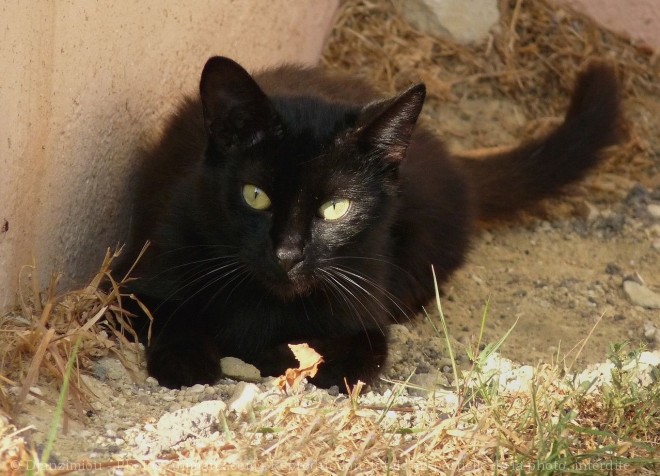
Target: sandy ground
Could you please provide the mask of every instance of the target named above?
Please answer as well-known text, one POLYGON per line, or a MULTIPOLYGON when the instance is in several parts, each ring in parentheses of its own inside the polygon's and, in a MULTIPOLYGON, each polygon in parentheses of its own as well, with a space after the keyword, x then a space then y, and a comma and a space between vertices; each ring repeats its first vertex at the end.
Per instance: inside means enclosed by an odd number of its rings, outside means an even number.
MULTIPOLYGON (((660 310, 643 308, 633 304, 622 288, 624 279, 637 275, 654 291, 660 291, 660 221, 655 210, 660 198, 660 105, 658 98, 648 97, 643 101, 626 101, 627 115, 632 122, 644 125, 643 132, 651 142, 651 167, 629 173, 617 170, 615 151, 610 154, 610 160, 584 182, 567 190, 567 196, 546 202, 535 211, 515 222, 483 231, 477 239, 468 263, 450 281, 445 288, 444 306, 451 333, 460 340, 474 335, 486 301, 490 302, 486 335, 489 340, 496 339, 518 321, 503 350, 506 356, 518 362, 534 364, 540 360, 547 361, 558 353, 562 356, 581 342, 600 319, 587 345, 581 352, 577 362, 584 364, 602 360, 610 343, 626 340, 654 346, 658 343, 643 338, 645 322, 660 327, 660 310)), ((522 131, 527 120, 511 101, 492 99, 460 103, 443 108, 437 122, 442 130, 467 130, 472 125, 478 132, 462 143, 454 142, 454 147, 475 147, 474 136, 483 144, 506 143, 508 137, 522 131)))

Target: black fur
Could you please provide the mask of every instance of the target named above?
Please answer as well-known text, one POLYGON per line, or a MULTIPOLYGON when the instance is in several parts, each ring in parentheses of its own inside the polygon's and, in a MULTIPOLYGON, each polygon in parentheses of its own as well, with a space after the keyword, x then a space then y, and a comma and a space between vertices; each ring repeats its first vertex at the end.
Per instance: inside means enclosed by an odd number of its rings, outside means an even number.
MULTIPOLYGON (((564 124, 547 136, 486 160, 477 161, 451 157, 439 140, 416 122, 424 101, 425 87, 417 84, 396 97, 383 100, 370 87, 354 79, 333 76, 318 69, 285 66, 252 76, 230 59, 217 57, 209 59, 201 76, 200 97, 186 100, 169 122, 159 143, 148 152, 140 175, 133 234, 118 273, 126 271, 147 239, 152 242, 125 291, 135 294, 154 314, 153 337, 148 348, 148 372, 168 387, 214 382, 220 376, 218 362, 222 356, 234 356, 256 365, 264 375, 278 375, 295 363, 286 344, 307 342, 326 359, 313 383, 324 387, 358 381, 373 382, 387 359, 387 325, 413 315, 433 297, 432 264, 441 283, 464 261, 475 219, 506 216, 582 177, 600 159, 600 149, 616 141, 620 97, 614 72, 606 65, 594 62, 580 77, 564 124), (263 211, 250 208, 241 194, 244 184, 255 184, 269 196, 271 205, 263 211), (332 222, 319 216, 319 206, 331 199, 351 199, 349 211, 332 222)), ((130 303, 142 339, 146 340, 147 322, 138 306, 130 303)))

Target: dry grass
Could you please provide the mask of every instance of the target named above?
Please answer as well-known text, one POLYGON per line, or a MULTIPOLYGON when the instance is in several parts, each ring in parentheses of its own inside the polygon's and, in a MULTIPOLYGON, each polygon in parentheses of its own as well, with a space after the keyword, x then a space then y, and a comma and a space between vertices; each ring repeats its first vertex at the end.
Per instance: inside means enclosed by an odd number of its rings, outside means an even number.
POLYGON ((223 416, 225 431, 223 437, 196 443, 195 447, 167 455, 160 461, 144 462, 139 471, 155 474, 193 474, 203 468, 214 472, 238 470, 280 475, 299 474, 500 474, 547 474, 571 472, 577 474, 655 474, 659 462, 657 457, 660 386, 657 382, 634 398, 621 385, 636 385, 632 374, 623 373, 621 382, 606 388, 572 384, 559 366, 544 365, 536 369, 533 379, 518 391, 497 390, 496 377, 477 370, 475 374, 484 380, 462 380, 459 397, 447 392, 438 392, 421 404, 399 406, 396 396, 406 383, 394 385, 390 401, 382 405, 367 405, 361 402, 358 388, 349 397, 330 404, 316 392, 292 396, 273 395, 260 400, 247 414, 223 416))
POLYGON ((39 274, 34 266, 25 266, 22 270, 19 279, 18 309, 2 317, 0 321, 3 346, 0 371, 3 384, 19 388, 16 398, 10 400, 4 394, 1 401, 3 410, 10 414, 18 414, 28 395, 41 399, 54 406, 56 404, 32 389, 39 379, 50 379, 53 385, 61 386, 64 380, 65 371, 75 340, 81 338, 81 343, 76 359, 76 374, 70 383, 70 401, 74 409, 65 411, 67 416, 81 415, 89 409, 89 399, 94 397, 79 377, 79 372, 89 369, 92 361, 112 353, 130 370, 135 371, 136 347, 125 337, 125 332, 130 332, 130 326, 121 307, 121 299, 131 298, 120 294, 120 284, 109 275, 112 262, 119 255, 108 252, 98 272, 86 287, 61 294, 57 294, 59 276, 54 276, 47 287, 42 287, 39 282, 39 274))
MULTIPOLYGON (((391 404, 376 408, 359 403, 358 390, 348 399, 329 405, 313 393, 290 396, 277 395, 255 407, 249 415, 226 420, 225 444, 214 443, 162 457, 159 462, 104 462, 103 467, 141 464, 139 471, 194 472, 203 465, 216 471, 240 468, 277 474, 386 474, 464 474, 561 472, 568 467, 590 474, 656 474, 660 397, 657 380, 649 389, 636 388, 636 395, 623 385, 591 393, 562 382, 562 369, 556 365, 538 368, 530 390, 500 393, 485 376, 479 385, 465 381, 459 398, 439 394, 421 408, 399 407, 395 397, 405 384, 393 387, 391 404)), ((365 76, 389 94, 421 79, 428 85, 430 104, 476 95, 513 97, 535 118, 555 115, 571 86, 572 72, 592 56, 606 57, 619 66, 629 101, 647 95, 660 95, 657 54, 600 28, 576 14, 550 5, 547 1, 502 0, 502 18, 498 31, 482 44, 463 46, 417 31, 402 19, 391 1, 344 1, 322 61, 329 67, 365 76)), ((20 310, 1 319, 3 348, 0 370, 0 404, 7 415, 18 412, 28 395, 45 399, 31 390, 40 377, 59 387, 75 340, 82 337, 64 419, 86 411, 93 396, 79 377, 94 359, 112 352, 130 369, 135 370, 133 347, 115 324, 127 318, 121 310, 121 294, 109 271, 114 255, 108 254, 98 273, 86 288, 56 295, 57 279, 42 288, 33 267, 26 267, 20 278, 20 310), (19 388, 18 395, 9 396, 8 387, 19 388)), ((0 469, 10 473, 10 463, 35 459, 5 416, 0 416, 0 469)), ((633 130, 630 141, 619 149, 617 168, 648 168, 648 143, 633 130)))
POLYGON ((572 89, 571 73, 592 57, 608 58, 625 74, 625 90, 634 97, 642 93, 660 94, 660 85, 657 81, 658 55, 648 48, 633 45, 625 38, 600 28, 589 19, 554 5, 546 0, 525 1, 519 0, 504 0, 500 2, 502 15, 498 30, 481 44, 463 45, 415 30, 399 13, 395 5, 389 1, 352 0, 343 2, 335 27, 325 49, 323 63, 332 68, 364 76, 391 94, 420 79, 427 82, 430 97, 453 101, 464 94, 508 95, 514 98, 520 96, 528 101, 527 106, 542 114, 553 106, 544 98, 553 98, 560 89, 564 95, 572 89), (468 84, 469 90, 460 87, 468 84))
POLYGON ((26 467, 30 459, 30 455, 28 451, 22 434, 26 429, 18 431, 10 422, 9 416, 0 411, 0 474, 11 474, 17 468, 26 467))
MULTIPOLYGON (((428 94, 427 106, 442 110, 442 104, 472 97, 510 97, 532 118, 553 117, 562 111, 572 87, 574 72, 594 57, 606 58, 617 66, 629 102, 650 95, 660 96, 659 54, 646 47, 633 45, 627 38, 602 29, 588 18, 556 6, 547 0, 500 0, 501 20, 495 32, 481 44, 461 45, 440 37, 420 32, 404 20, 393 1, 352 0, 343 2, 337 22, 324 52, 323 63, 330 68, 363 76, 389 94, 402 90, 414 82, 426 82, 428 94)), ((633 129, 628 143, 620 147, 607 167, 640 173, 652 166, 648 158, 651 147, 643 134, 633 129)), ((539 126, 539 121, 530 121, 530 131, 539 126)))

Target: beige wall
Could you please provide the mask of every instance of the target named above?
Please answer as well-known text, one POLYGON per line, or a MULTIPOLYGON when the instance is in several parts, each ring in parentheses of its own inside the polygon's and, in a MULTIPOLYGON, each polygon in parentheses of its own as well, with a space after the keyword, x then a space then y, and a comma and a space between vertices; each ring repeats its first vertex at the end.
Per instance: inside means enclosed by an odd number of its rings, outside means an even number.
POLYGON ((251 68, 288 61, 316 63, 338 0, 235 0, 182 2, 173 0, 137 2, 126 0, 103 2, 79 0, 55 0, 35 2, 1 2, 0 12, 0 310, 14 303, 18 269, 35 260, 45 276, 55 271, 65 271, 74 285, 83 282, 91 271, 97 268, 106 247, 126 239, 127 213, 120 205, 134 161, 136 145, 152 132, 183 92, 194 91, 205 59, 214 54, 228 55, 251 68))
POLYGON ((575 9, 588 15, 604 26, 612 30, 629 36, 633 42, 645 44, 656 49, 660 48, 660 0, 559 0, 575 9))

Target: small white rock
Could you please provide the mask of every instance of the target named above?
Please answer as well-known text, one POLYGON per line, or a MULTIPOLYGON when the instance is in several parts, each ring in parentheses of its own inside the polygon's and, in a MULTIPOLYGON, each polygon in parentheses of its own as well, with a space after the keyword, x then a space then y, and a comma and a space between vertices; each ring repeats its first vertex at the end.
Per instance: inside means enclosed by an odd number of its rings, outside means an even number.
POLYGON ((652 243, 653 248, 658 251, 660 251, 660 238, 655 240, 652 243))
POLYGON ((220 412, 225 410, 226 404, 220 400, 208 400, 189 408, 177 410, 173 412, 167 413, 160 418, 156 426, 158 435, 163 448, 170 447, 186 438, 190 435, 203 435, 216 425, 218 421, 220 412))
POLYGON ((43 396, 43 392, 42 391, 39 387, 35 386, 31 386, 33 387, 30 387, 30 392, 34 394, 39 396, 43 396))
POLYGON ((643 328, 643 334, 645 339, 649 341, 653 341, 655 339, 657 331, 656 327, 650 322, 645 322, 643 328))
POLYGON ((158 380, 151 376, 150 376, 145 379, 145 384, 151 387, 155 387, 160 385, 159 384, 158 380))
POLYGON ((514 369, 501 375, 499 379, 500 386, 512 393, 521 392, 527 392, 531 387, 534 376, 534 368, 528 364, 514 369))
POLYGON ((651 309, 660 309, 660 294, 653 292, 648 288, 634 281, 626 280, 623 284, 624 290, 631 302, 636 305, 651 309))
POLYGON ((252 403, 260 392, 260 390, 258 386, 254 384, 245 382, 239 382, 236 387, 232 396, 227 403, 227 408, 238 413, 242 413, 248 410, 252 403))
POLYGON ((582 204, 578 205, 578 213, 588 222, 593 222, 599 217, 600 213, 598 209, 594 205, 589 202, 585 200, 582 204))
POLYGON ((469 43, 484 40, 488 35, 490 30, 498 23, 500 14, 497 0, 401 0, 399 4, 406 19, 417 28, 431 34, 448 36, 461 43, 469 43))
POLYGON ((655 203, 647 205, 647 209, 648 211, 651 216, 657 219, 660 219, 660 204, 656 204, 655 203))
POLYGON ((435 371, 430 373, 424 373, 416 374, 411 377, 410 382, 420 388, 409 387, 407 392, 411 395, 426 397, 434 394, 437 389, 443 385, 447 386, 449 383, 447 377, 440 372, 435 371))
POLYGON ((205 385, 201 384, 196 384, 191 387, 188 390, 189 393, 203 393, 205 389, 205 385))

